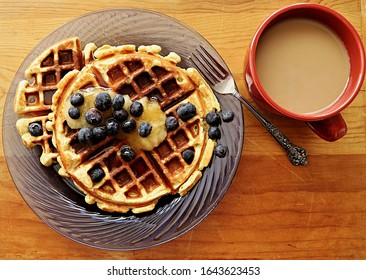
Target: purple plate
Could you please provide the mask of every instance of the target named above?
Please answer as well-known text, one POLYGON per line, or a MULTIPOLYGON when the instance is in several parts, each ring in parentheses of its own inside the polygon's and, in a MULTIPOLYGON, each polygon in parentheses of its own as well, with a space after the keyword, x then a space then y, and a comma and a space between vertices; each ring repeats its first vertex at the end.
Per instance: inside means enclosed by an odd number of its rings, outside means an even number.
POLYGON ((182 61, 178 65, 184 68, 194 67, 189 58, 196 46, 201 45, 205 48, 228 69, 223 60, 211 45, 198 33, 186 25, 168 16, 150 11, 138 9, 113 9, 95 12, 75 19, 61 26, 40 42, 26 58, 15 75, 8 93, 3 114, 3 140, 4 150, 9 170, 15 184, 23 198, 40 219, 59 233, 77 242, 97 248, 113 250, 132 250, 152 247, 174 239, 191 229, 204 219, 217 205, 228 189, 234 177, 241 157, 244 131, 244 122, 242 108, 239 101, 230 96, 217 96, 223 110, 233 110, 236 116, 233 121, 222 126, 222 137, 220 142, 227 144, 229 151, 228 155, 222 159, 214 157, 209 167, 204 170, 202 178, 190 192, 183 197, 177 196, 168 196, 160 200, 154 211, 139 215, 124 215, 107 213, 100 210, 95 206, 86 204, 83 196, 74 189, 71 183, 56 174, 55 168, 44 167, 39 161, 41 151, 38 147, 31 149, 25 148, 14 125, 19 117, 13 110, 14 95, 19 81, 24 79, 24 71, 37 56, 50 45, 69 37, 76 36, 80 38, 83 47, 88 43, 93 42, 99 47, 105 44, 113 45, 132 44, 137 46, 156 44, 162 47, 161 55, 166 55, 172 50, 182 57, 182 61))

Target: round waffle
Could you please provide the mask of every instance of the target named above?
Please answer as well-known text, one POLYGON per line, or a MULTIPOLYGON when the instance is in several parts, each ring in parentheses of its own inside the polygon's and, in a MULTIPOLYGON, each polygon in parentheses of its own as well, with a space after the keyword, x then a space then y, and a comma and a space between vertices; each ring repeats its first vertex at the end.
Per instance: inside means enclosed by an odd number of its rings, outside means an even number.
MULTIPOLYGON (((95 59, 81 70, 70 71, 58 84, 58 89, 53 98, 52 112, 49 116, 51 123, 49 127, 53 132, 52 140, 58 151, 58 161, 63 175, 70 176, 76 186, 84 192, 88 203, 97 203, 99 208, 106 211, 123 213, 131 210, 136 213, 152 210, 162 195, 179 193, 183 195, 192 188, 202 175, 202 170, 210 163, 215 143, 207 134, 208 126, 204 119, 208 112, 221 109, 212 91, 195 69, 181 69, 175 65, 181 60, 174 52, 165 57, 159 55, 161 48, 157 46, 140 46, 136 52, 136 46, 130 45, 115 47, 103 46, 94 52, 95 59), (165 117, 174 116, 179 122, 179 127, 171 131, 167 131, 149 148, 135 148, 136 156, 130 161, 125 161, 121 154, 121 147, 128 145, 134 147, 139 140, 131 133, 112 135, 94 144, 82 144, 77 140, 81 125, 72 126, 66 112, 70 105, 70 98, 73 93, 89 89, 101 89, 108 89, 112 95, 122 94, 128 102, 124 105, 127 112, 132 101, 149 100, 157 104, 159 109, 152 114, 146 114, 149 119, 154 118, 155 113, 165 117), (177 112, 182 104, 192 103, 196 109, 196 114, 187 119, 180 117, 177 112), (103 178, 96 183, 92 178, 92 173, 97 168, 103 170, 103 178), (193 151, 194 157, 187 162, 182 153, 188 150, 193 151)), ((142 121, 144 115, 135 118, 137 122, 142 121)), ((152 133, 149 137, 157 137, 152 133)))

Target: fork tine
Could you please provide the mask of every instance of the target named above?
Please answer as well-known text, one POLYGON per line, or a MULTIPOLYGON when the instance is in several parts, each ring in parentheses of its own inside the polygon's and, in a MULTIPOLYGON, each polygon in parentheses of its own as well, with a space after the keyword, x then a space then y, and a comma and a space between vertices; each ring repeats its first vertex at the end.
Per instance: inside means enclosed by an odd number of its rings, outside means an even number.
POLYGON ((200 49, 196 48, 196 52, 198 55, 199 56, 194 55, 196 58, 201 64, 207 72, 209 75, 209 76, 213 78, 215 83, 219 83, 223 78, 222 74, 217 70, 215 66, 214 66, 200 49))
POLYGON ((220 76, 221 76, 221 79, 225 79, 228 75, 229 74, 225 68, 205 49, 201 44, 199 47, 202 51, 207 57, 209 59, 205 59, 205 56, 203 56, 206 62, 210 64, 212 68, 216 70, 216 73, 220 76), (220 71, 218 71, 219 69, 220 71), (221 71, 221 73, 219 72, 221 71), (220 73, 221 75, 219 75, 220 73))
POLYGON ((195 65, 195 66, 205 78, 210 84, 214 84, 219 82, 219 79, 212 74, 212 73, 205 63, 202 62, 200 58, 199 58, 194 54, 192 54, 194 58, 195 59, 191 59, 193 64, 195 65))

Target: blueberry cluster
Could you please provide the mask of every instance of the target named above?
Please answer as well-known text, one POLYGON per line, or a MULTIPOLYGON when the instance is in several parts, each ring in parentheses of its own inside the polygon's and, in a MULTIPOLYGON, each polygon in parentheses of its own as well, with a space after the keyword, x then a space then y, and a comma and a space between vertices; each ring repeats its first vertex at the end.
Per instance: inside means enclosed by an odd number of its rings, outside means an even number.
MULTIPOLYGON (((93 127, 92 128, 86 127, 81 128, 78 133, 78 141, 83 144, 97 143, 103 140, 108 136, 117 135, 120 130, 126 133, 134 131, 137 125, 135 120, 133 117, 138 117, 142 115, 143 111, 143 105, 137 101, 133 102, 130 107, 130 114, 132 117, 129 117, 129 113, 123 108, 125 101, 123 95, 118 94, 113 97, 113 100, 108 92, 100 92, 95 98, 94 103, 95 107, 88 110, 85 115, 86 122, 93 127), (112 117, 108 119, 103 123, 102 113, 111 109, 112 109, 112 117)), ((74 93, 70 99, 70 103, 74 106, 70 108, 68 112, 70 118, 75 119, 79 119, 81 115, 79 107, 84 104, 84 96, 80 93, 74 93)), ((141 137, 145 137, 149 136, 152 130, 152 126, 146 122, 144 122, 139 126, 138 131, 141 137)))
MULTIPOLYGON (((123 108, 125 101, 123 95, 118 94, 111 98, 111 95, 106 92, 101 92, 96 95, 94 102, 95 107, 88 110, 85 115, 85 120, 93 128, 83 127, 78 131, 78 141, 83 144, 94 144, 104 140, 109 136, 117 135, 121 131, 128 133, 133 131, 138 127, 134 117, 138 117, 142 115, 144 109, 142 104, 140 102, 136 101, 131 104, 129 113, 123 108), (102 113, 107 111, 112 109, 112 116, 103 122, 103 118, 102 113)), ((81 115, 79 107, 84 104, 85 101, 83 95, 79 93, 74 93, 69 100, 72 106, 68 112, 70 118, 77 119, 81 117, 81 115)), ((121 157, 128 162, 132 160, 136 157, 136 153, 129 145, 125 145, 120 148, 121 157)), ((104 178, 105 173, 101 167, 98 166, 89 171, 90 178, 95 183, 99 182, 104 178)), ((145 137, 149 136, 152 130, 152 126, 146 122, 142 122, 138 128, 138 132, 141 137, 145 137)))
MULTIPOLYGON (((206 116, 206 121, 210 126, 208 131, 208 135, 210 139, 217 140, 221 139, 221 135, 220 124, 221 126, 223 120, 223 122, 231 122, 234 118, 234 113, 230 110, 229 110, 222 113, 222 117, 218 112, 209 112, 206 116)), ((221 158, 225 157, 227 153, 227 146, 224 144, 218 144, 215 146, 214 153, 215 155, 221 158)))

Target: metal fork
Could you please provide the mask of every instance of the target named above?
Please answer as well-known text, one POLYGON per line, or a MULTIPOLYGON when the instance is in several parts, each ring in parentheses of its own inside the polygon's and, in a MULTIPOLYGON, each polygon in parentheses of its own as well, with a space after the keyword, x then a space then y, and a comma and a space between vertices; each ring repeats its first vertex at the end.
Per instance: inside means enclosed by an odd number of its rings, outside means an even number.
POLYGON ((307 151, 299 146, 295 145, 274 125, 268 120, 247 100, 238 92, 233 78, 225 68, 203 47, 199 46, 195 50, 191 57, 188 57, 216 93, 224 95, 232 95, 238 99, 259 121, 266 129, 284 149, 287 153, 288 157, 293 165, 297 166, 299 165, 307 165, 307 151))

